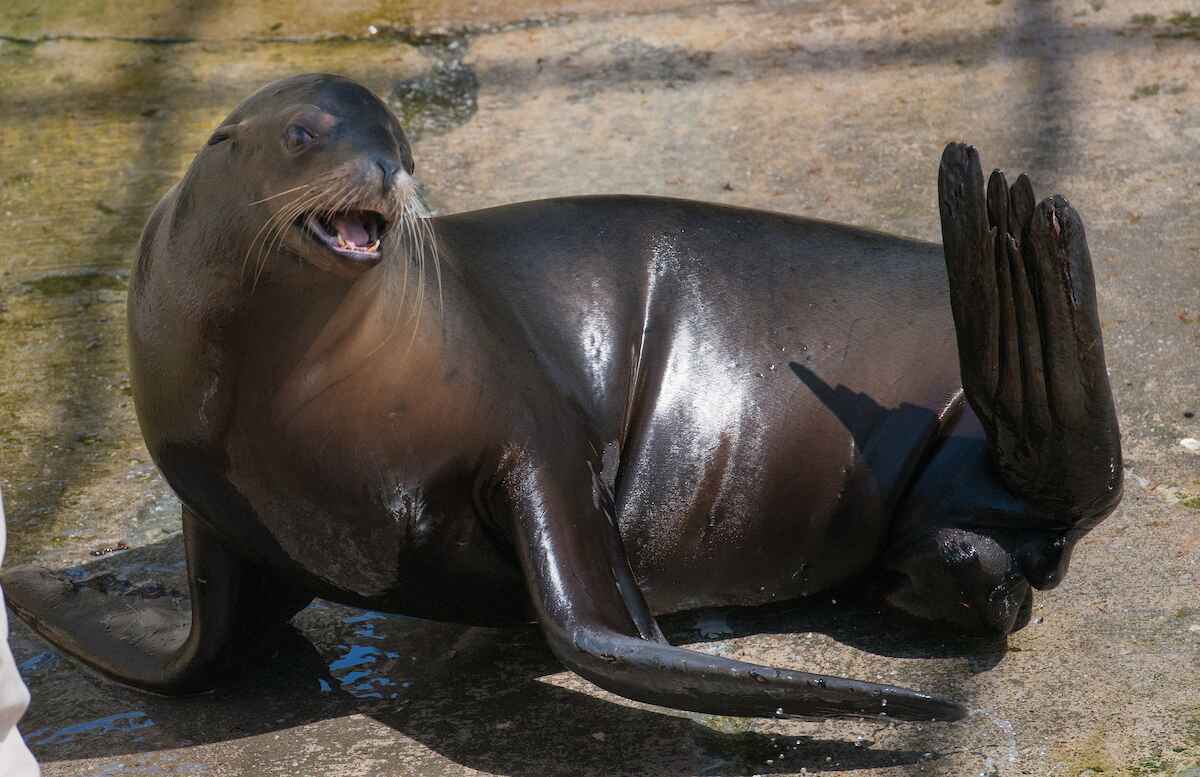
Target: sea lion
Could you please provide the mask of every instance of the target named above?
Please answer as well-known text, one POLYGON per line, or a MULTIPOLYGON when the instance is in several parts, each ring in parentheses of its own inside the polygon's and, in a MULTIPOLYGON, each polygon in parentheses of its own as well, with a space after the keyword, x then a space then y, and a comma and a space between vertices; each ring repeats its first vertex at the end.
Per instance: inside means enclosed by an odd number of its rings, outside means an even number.
POLYGON ((315 596, 389 612, 483 625, 537 621, 561 662, 598 685, 632 699, 699 712, 749 716, 882 716, 904 720, 959 719, 959 705, 905 689, 750 664, 669 645, 653 615, 708 605, 753 605, 812 594, 872 570, 892 570, 891 602, 918 615, 1001 636, 1027 621, 1033 592, 1062 580, 1074 542, 1113 509, 1121 497, 1120 440, 1104 360, 1090 260, 1080 216, 1059 196, 1038 204, 1024 175, 1011 188, 997 171, 985 185, 975 149, 952 143, 942 158, 938 191, 945 246, 792 216, 674 199, 621 196, 560 198, 424 219, 414 196, 413 157, 397 119, 373 93, 342 77, 308 74, 271 84, 238 105, 155 209, 142 236, 128 301, 131 374, 138 417, 149 452, 182 502, 192 602, 190 614, 153 602, 116 604, 89 585, 38 569, 12 570, 2 580, 14 610, 56 645, 122 682, 170 694, 210 687, 269 623, 286 620, 315 596))

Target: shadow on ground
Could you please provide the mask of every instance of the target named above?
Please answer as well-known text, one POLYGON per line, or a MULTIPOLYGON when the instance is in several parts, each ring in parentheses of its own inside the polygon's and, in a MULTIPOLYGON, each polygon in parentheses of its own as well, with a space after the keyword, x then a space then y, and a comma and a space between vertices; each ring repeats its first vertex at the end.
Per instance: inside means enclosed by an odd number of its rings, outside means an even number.
MULTIPOLYGON (((263 637, 264 654, 247 658, 239 674, 213 693, 181 698, 157 697, 117 686, 97 676, 84 686, 89 697, 75 704, 54 694, 57 683, 78 666, 52 651, 26 655, 18 641, 18 659, 36 700, 54 698, 52 708, 35 705, 26 724, 27 738, 41 762, 122 755, 259 736, 325 720, 363 714, 457 763, 482 771, 532 777, 561 772, 563 764, 637 765, 637 773, 655 775, 791 773, 803 766, 811 771, 891 767, 937 757, 914 749, 874 749, 869 742, 781 736, 753 730, 745 720, 659 711, 581 692, 586 684, 563 672, 535 628, 487 629, 435 623, 317 602, 295 617, 294 625, 263 637), (63 712, 87 709, 87 719, 63 719, 63 712)), ((702 649, 727 653, 730 640, 756 633, 795 635, 815 632, 883 657, 969 656, 973 669, 991 668, 1003 654, 1003 644, 944 635, 878 607, 869 596, 835 592, 808 601, 760 608, 727 608, 676 614, 662 620, 673 643, 712 643, 702 649)), ((186 607, 182 541, 177 537, 150 546, 119 553, 71 570, 73 577, 105 577, 107 590, 117 596, 174 596, 186 607)), ((936 689, 954 696, 956 689, 936 689)))

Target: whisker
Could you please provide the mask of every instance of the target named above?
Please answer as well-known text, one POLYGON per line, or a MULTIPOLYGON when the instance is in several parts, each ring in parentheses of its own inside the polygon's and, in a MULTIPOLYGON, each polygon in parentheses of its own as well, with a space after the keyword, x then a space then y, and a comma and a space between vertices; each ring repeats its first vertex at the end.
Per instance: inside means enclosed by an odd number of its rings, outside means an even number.
POLYGON ((270 196, 248 203, 248 206, 251 206, 263 203, 277 198, 298 190, 306 188, 309 188, 315 184, 301 184, 301 185, 282 191, 270 196))
MULTIPOLYGON (((241 270, 241 279, 244 284, 245 281, 245 272, 250 256, 263 233, 268 231, 279 216, 279 212, 276 212, 268 217, 255 235, 251 241, 243 258, 241 270)), ((281 212, 289 209, 295 205, 295 201, 284 205, 280 210, 281 212)), ((297 195, 296 201, 301 201, 305 199, 306 195, 297 195)))
POLYGON ((393 235, 389 243, 399 255, 391 258, 384 267, 386 290, 384 302, 393 301, 382 312, 390 321, 382 338, 363 356, 363 364, 387 344, 406 320, 411 324, 410 333, 401 358, 406 358, 415 344, 423 318, 426 269, 427 259, 432 262, 437 281, 439 313, 444 309, 443 288, 440 265, 440 251, 428 209, 420 199, 414 185, 393 193, 386 202, 386 215, 393 235), (408 297, 410 264, 416 262, 417 275, 414 291, 416 304, 410 305, 408 297))
MULTIPOLYGON (((255 263, 256 268, 251 288, 251 293, 255 289, 265 267, 267 259, 288 226, 313 203, 319 201, 323 195, 323 191, 308 192, 297 197, 295 201, 289 203, 274 214, 259 232, 260 236, 266 229, 266 235, 262 241, 255 263)), ((243 265, 243 282, 244 280, 245 259, 243 265)), ((257 234, 254 242, 258 242, 257 234)), ((250 258, 248 253, 246 259, 250 258)))
MULTIPOLYGON (((409 341, 401 358, 405 359, 413 346, 419 331, 424 305, 425 262, 423 246, 415 246, 417 253, 417 279, 416 290, 417 302, 412 331, 409 341)), ((413 234, 416 235, 416 225, 409 221, 413 234)))
POLYGON ((432 225, 430 216, 419 216, 423 227, 427 235, 427 241, 430 246, 432 259, 436 276, 438 291, 438 301, 439 313, 444 312, 444 305, 442 276, 440 268, 440 252, 437 241, 437 237, 432 225))
POLYGON ((298 197, 296 201, 281 209, 274 217, 274 224, 263 243, 263 251, 269 251, 274 236, 278 235, 309 207, 321 198, 323 192, 318 191, 307 197, 298 197))
POLYGON ((440 253, 435 233, 429 217, 422 215, 422 205, 414 187, 403 203, 405 220, 412 234, 412 239, 415 249, 419 254, 422 268, 427 251, 436 276, 438 295, 438 306, 441 311, 444 307, 443 287, 440 268, 440 253))
POLYGON ((281 210, 278 214, 274 228, 268 234, 263 244, 263 250, 260 255, 259 270, 256 274, 256 280, 271 253, 273 253, 286 230, 308 207, 310 203, 318 199, 322 193, 318 192, 311 198, 293 203, 291 207, 281 210))
POLYGON ((357 187, 347 183, 342 194, 330 207, 330 218, 334 213, 346 210, 348 205, 356 198, 357 193, 357 187))

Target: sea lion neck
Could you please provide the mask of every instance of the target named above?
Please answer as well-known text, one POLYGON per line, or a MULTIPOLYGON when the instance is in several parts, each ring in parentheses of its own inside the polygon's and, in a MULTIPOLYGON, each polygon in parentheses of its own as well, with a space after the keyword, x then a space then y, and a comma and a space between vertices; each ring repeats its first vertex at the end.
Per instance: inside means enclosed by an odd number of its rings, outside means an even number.
POLYGON ((296 328, 306 333, 301 337, 302 347, 281 386, 272 412, 282 419, 292 417, 335 386, 346 381, 389 385, 395 394, 424 389, 425 377, 441 372, 452 348, 464 346, 462 338, 447 338, 447 328, 458 332, 470 329, 458 321, 466 314, 444 304, 447 290, 458 296, 460 289, 454 277, 436 278, 431 270, 422 272, 408 256, 389 256, 387 262, 350 283, 321 283, 302 287, 300 279, 293 280, 292 290, 306 289, 304 299, 313 303, 296 328))

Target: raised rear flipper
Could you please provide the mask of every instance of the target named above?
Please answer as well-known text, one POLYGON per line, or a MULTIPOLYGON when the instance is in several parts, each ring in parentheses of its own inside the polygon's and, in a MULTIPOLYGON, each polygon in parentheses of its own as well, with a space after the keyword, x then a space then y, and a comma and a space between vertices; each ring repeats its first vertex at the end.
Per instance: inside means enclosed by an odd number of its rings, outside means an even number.
POLYGON ((672 646, 659 636, 652 617, 628 569, 621 540, 604 484, 593 474, 595 464, 585 454, 574 457, 560 452, 550 461, 521 450, 510 454, 502 480, 517 550, 540 623, 553 652, 569 668, 603 688, 637 701, 710 714, 761 717, 878 717, 905 720, 959 720, 965 713, 954 703, 901 688, 751 664, 672 646))
POLYGON ((154 692, 173 694, 201 691, 213 687, 234 664, 256 648, 269 627, 288 619, 312 600, 312 595, 281 585, 269 572, 234 555, 190 510, 183 509, 183 531, 187 555, 191 608, 181 607, 172 597, 142 598, 110 594, 41 567, 22 567, 6 570, 0 578, 7 604, 40 635, 64 651, 118 681, 154 692))
POLYGON ((939 175, 939 207, 964 389, 987 434, 992 461, 1008 490, 1032 504, 1059 528, 1083 532, 1108 515, 1120 500, 1123 473, 1118 423, 1105 364, 1092 267, 1082 220, 1066 200, 1057 194, 1036 205, 1029 179, 1022 174, 1010 189, 1003 174, 995 170, 985 188, 978 155, 973 147, 951 143, 944 152, 939 175))

